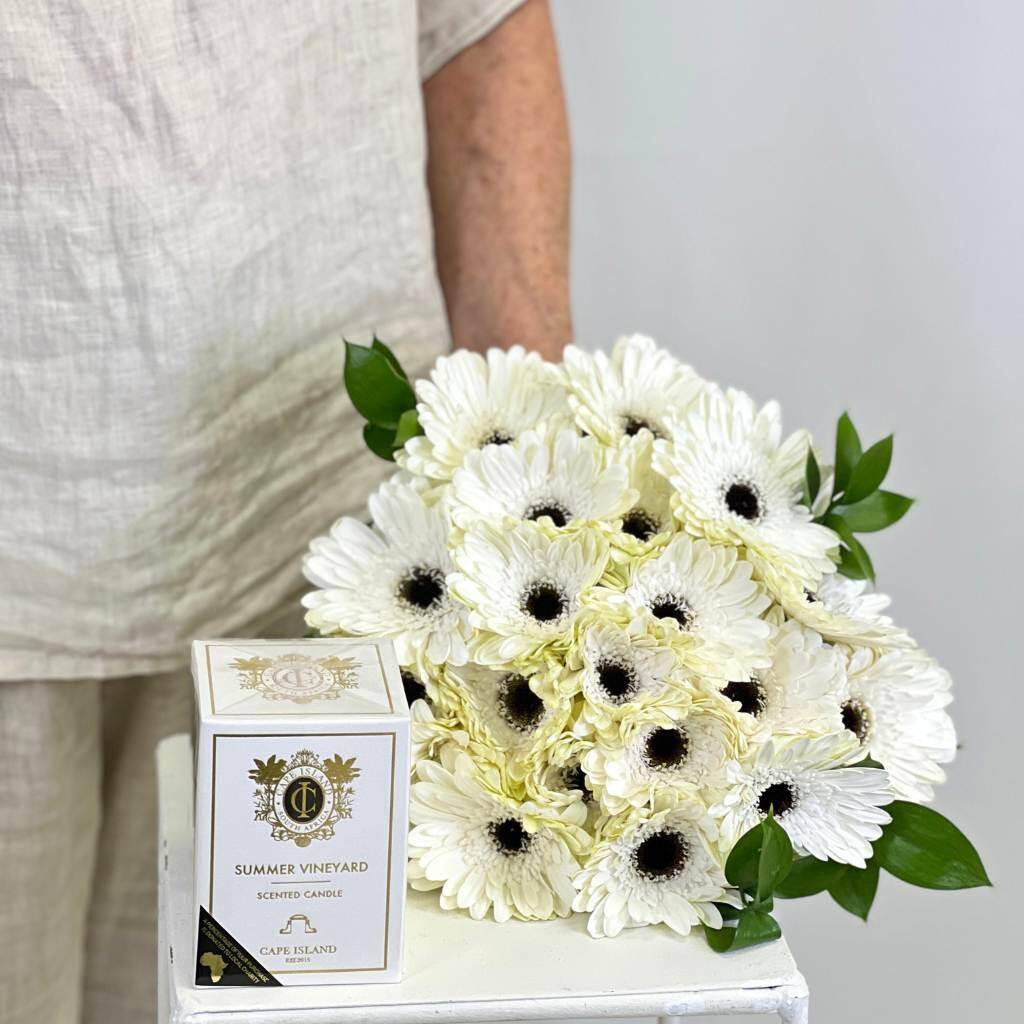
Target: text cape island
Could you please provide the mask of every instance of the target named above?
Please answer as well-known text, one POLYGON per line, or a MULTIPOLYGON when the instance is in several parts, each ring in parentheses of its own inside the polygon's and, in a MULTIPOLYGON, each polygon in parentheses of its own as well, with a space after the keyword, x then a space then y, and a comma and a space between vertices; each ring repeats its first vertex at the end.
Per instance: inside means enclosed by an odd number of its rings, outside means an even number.
POLYGON ((266 641, 224 639, 195 641, 192 650, 198 713, 196 768, 195 949, 197 986, 335 984, 400 980, 408 819, 409 713, 390 641, 334 639, 266 641))

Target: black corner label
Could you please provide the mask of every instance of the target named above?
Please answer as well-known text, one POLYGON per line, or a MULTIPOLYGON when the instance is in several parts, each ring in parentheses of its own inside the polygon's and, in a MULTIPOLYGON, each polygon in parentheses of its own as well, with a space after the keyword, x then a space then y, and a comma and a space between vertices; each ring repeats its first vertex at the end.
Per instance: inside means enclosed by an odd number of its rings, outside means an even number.
POLYGON ((200 906, 199 915, 195 983, 199 986, 267 986, 280 987, 281 983, 254 957, 223 928, 204 908, 200 906))

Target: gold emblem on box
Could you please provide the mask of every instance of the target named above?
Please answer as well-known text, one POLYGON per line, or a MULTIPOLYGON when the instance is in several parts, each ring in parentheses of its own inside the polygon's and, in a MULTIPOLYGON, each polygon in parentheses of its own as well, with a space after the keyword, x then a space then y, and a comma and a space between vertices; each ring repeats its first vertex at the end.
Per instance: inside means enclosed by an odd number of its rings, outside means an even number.
POLYGON ((227 965, 226 961, 218 954, 211 952, 204 952, 200 959, 200 964, 209 969, 212 983, 216 984, 220 982, 226 969, 227 965))
POLYGON ((337 821, 352 818, 352 803, 355 792, 354 780, 361 774, 354 756, 346 760, 339 753, 322 760, 310 750, 299 750, 288 762, 272 754, 266 761, 254 758, 255 768, 249 770, 249 778, 259 785, 254 794, 255 820, 268 822, 275 840, 292 840, 300 847, 307 847, 314 839, 327 840, 334 836, 337 821))
POLYGON ((230 666, 239 672, 240 685, 244 689, 257 691, 269 700, 287 700, 301 705, 315 700, 336 699, 344 692, 358 687, 357 664, 355 658, 332 656, 317 659, 301 654, 283 654, 272 659, 264 657, 238 658, 230 666))

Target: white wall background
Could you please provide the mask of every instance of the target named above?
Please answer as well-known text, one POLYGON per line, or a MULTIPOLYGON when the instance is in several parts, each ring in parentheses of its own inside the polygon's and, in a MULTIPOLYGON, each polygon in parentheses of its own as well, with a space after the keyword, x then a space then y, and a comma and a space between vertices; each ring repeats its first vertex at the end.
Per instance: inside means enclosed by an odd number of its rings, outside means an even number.
POLYGON ((790 427, 805 425, 830 442, 836 415, 847 407, 870 441, 896 430, 891 486, 921 499, 904 523, 868 541, 884 589, 895 598, 895 613, 951 670, 958 684, 954 708, 963 748, 937 804, 976 841, 997 888, 944 894, 912 889, 884 875, 868 927, 830 903, 827 896, 781 906, 784 929, 812 989, 812 1019, 826 1023, 1007 1021, 1022 947, 1019 846, 1024 790, 1019 742, 1024 726, 1024 583, 1021 572, 1024 272, 1024 7, 1015 0, 691 3, 680 0, 553 0, 573 125, 575 181, 573 280, 577 337, 586 346, 606 345, 625 330, 649 332, 708 376, 782 402, 790 427))

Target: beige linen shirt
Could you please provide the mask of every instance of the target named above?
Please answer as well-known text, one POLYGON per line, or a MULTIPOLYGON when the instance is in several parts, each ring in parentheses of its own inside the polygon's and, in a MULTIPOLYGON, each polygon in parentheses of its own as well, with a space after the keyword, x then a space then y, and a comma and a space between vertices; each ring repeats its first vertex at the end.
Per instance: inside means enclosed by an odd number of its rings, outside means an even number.
POLYGON ((356 422, 340 386, 342 336, 365 341, 375 329, 414 371, 422 371, 449 342, 435 270, 427 190, 421 80, 497 24, 519 0, 2 0, 0 24, 0 679, 92 677, 158 672, 185 662, 190 638, 256 628, 301 591, 300 556, 309 539, 343 512, 357 512, 382 469, 363 453, 356 422))

